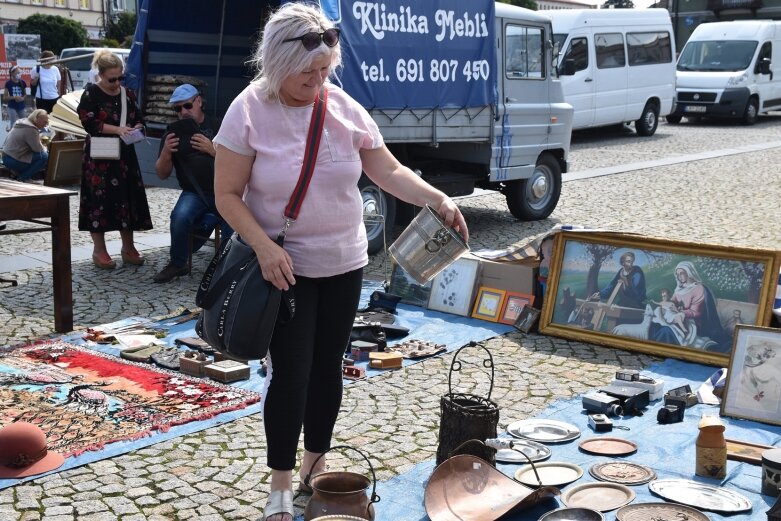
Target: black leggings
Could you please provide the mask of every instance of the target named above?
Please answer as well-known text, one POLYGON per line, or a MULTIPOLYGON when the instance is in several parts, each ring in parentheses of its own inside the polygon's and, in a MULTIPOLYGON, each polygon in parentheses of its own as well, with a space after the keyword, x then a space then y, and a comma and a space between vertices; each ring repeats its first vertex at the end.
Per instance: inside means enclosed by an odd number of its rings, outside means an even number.
POLYGON ((35 104, 37 109, 44 109, 47 113, 51 113, 53 109, 54 105, 55 105, 59 98, 49 99, 35 98, 35 104))
POLYGON ((311 452, 320 453, 329 450, 332 434, 342 400, 342 359, 347 345, 360 298, 363 270, 359 269, 340 275, 323 278, 296 277, 294 289, 296 301, 295 317, 292 321, 276 326, 269 350, 268 370, 263 397, 263 417, 268 446, 267 464, 273 470, 292 470, 296 464, 296 453, 302 426, 304 430, 304 448, 311 452))

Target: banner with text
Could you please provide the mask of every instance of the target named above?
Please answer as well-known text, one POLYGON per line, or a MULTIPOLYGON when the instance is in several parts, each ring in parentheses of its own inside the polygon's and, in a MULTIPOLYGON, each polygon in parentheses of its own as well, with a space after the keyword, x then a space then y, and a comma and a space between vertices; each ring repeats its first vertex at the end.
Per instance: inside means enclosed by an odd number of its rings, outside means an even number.
POLYGON ((424 2, 408 0, 385 0, 379 3, 356 0, 320 0, 322 8, 340 27, 344 66, 339 75, 343 88, 366 108, 400 109, 405 108, 455 108, 483 106, 494 102, 495 53, 494 0, 428 0, 424 2))

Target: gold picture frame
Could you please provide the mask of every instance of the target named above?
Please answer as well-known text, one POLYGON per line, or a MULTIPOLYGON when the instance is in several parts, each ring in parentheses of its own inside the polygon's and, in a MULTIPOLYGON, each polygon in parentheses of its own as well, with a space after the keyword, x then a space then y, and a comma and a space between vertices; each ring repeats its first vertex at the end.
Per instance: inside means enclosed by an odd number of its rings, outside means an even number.
POLYGON ((729 361, 736 324, 769 325, 772 314, 772 304, 779 271, 779 256, 776 251, 700 244, 615 233, 565 231, 557 234, 540 323, 540 333, 617 348, 725 367, 729 361))
POLYGON ((499 289, 482 286, 479 290, 471 316, 476 318, 493 322, 497 322, 503 306, 506 291, 499 289))
POLYGON ((52 141, 49 147, 49 156, 46 173, 44 180, 45 186, 54 186, 80 184, 82 174, 82 158, 85 139, 72 140, 52 141))

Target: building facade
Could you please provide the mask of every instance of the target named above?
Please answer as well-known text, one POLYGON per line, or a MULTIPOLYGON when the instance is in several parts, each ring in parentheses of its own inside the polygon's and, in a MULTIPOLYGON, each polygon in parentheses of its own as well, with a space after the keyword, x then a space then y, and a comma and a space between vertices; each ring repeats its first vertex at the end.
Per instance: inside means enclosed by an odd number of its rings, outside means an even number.
POLYGON ((136 12, 136 0, 0 0, 0 22, 3 33, 15 33, 18 20, 25 18, 34 14, 53 15, 72 19, 81 23, 87 31, 91 40, 99 40, 108 20, 120 13, 128 11, 136 12))

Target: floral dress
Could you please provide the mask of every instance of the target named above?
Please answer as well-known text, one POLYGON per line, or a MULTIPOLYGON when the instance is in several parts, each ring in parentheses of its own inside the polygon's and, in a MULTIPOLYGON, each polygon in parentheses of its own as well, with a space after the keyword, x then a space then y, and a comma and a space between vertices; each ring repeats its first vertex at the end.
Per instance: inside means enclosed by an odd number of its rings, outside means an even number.
MULTIPOLYGON (((104 123, 119 126, 121 115, 121 94, 109 95, 93 83, 84 91, 77 112, 84 128, 89 134, 86 138, 82 162, 82 173, 78 227, 80 231, 98 232, 132 230, 148 230, 152 228, 152 223, 142 178, 134 146, 126 144, 120 140, 121 156, 119 160, 95 160, 90 157, 90 141, 92 136, 104 136, 101 132, 104 123)), ((127 89, 127 109, 126 124, 131 128, 142 121, 134 91, 127 89)), ((106 133, 105 137, 117 137, 106 133)))

